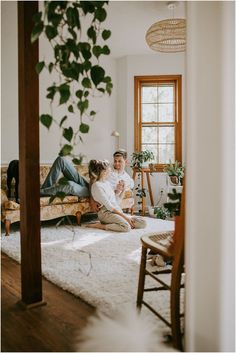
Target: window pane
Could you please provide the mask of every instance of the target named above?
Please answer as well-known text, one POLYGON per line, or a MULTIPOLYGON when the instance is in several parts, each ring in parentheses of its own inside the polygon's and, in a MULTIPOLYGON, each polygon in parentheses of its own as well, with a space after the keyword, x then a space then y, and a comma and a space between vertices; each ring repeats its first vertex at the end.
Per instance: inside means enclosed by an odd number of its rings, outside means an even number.
POLYGON ((159 86, 158 89, 158 102, 161 103, 173 103, 174 101, 174 88, 171 84, 170 86, 159 86))
POLYGON ((151 127, 142 127, 142 143, 144 144, 153 143, 157 144, 158 143, 164 144, 169 143, 174 143, 175 141, 174 136, 175 128, 171 126, 165 127, 167 126, 153 127, 149 126, 151 127))
POLYGON ((157 134, 158 128, 156 127, 143 127, 142 130, 142 143, 146 144, 147 143, 157 143, 157 134))
POLYGON ((158 130, 158 135, 157 142, 162 143, 174 143, 175 139, 174 138, 174 127, 159 127, 158 130))
POLYGON ((162 122, 171 122, 175 121, 174 114, 174 105, 172 104, 159 104, 158 107, 157 117, 157 121, 162 122))
POLYGON ((152 87, 148 86, 148 87, 143 86, 142 89, 142 98, 141 96, 142 103, 157 103, 157 87, 152 87))
POLYGON ((157 122, 157 105, 155 104, 142 104, 142 121, 145 122, 157 122))
POLYGON ((174 162, 175 158, 175 145, 173 144, 167 144, 165 145, 159 145, 158 147, 158 151, 159 159, 158 163, 163 164, 168 164, 171 159, 171 162, 174 162))

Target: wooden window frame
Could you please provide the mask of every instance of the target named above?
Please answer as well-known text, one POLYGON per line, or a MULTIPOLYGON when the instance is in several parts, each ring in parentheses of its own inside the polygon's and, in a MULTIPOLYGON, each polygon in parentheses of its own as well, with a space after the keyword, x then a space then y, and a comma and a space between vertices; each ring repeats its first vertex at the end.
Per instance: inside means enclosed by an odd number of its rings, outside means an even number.
MULTIPOLYGON (((174 83, 176 100, 175 105, 175 118, 176 116, 175 125, 176 126, 175 133, 175 159, 182 163, 182 75, 156 75, 154 76, 134 76, 134 150, 137 152, 141 150, 142 138, 142 132, 141 109, 141 88, 143 83, 174 83)), ((166 164, 154 164, 157 171, 162 172, 166 164)))

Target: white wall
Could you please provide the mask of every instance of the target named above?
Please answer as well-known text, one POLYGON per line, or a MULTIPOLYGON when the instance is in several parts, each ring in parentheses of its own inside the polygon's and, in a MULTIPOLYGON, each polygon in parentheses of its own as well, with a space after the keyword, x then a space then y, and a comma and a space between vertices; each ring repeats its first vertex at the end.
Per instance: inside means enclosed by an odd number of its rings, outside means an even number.
POLYGON ((235 156, 234 129, 235 125, 234 118, 235 114, 234 99, 235 88, 234 83, 234 52, 235 48, 234 27, 234 2, 187 2, 187 76, 186 80, 187 84, 187 165, 186 240, 186 295, 186 351, 234 351, 234 337, 235 329, 234 324, 235 272, 234 195, 234 166, 235 156))
MULTIPOLYGON (((1 163, 8 164, 10 160, 19 158, 18 137, 18 58, 17 21, 17 2, 1 2, 1 17, 2 21, 1 36, 2 41, 1 46, 1 54, 2 74, 1 81, 2 85, 1 114, 2 127, 1 140, 2 149, 1 154, 1 163)), ((89 134, 84 134, 84 144, 79 144, 78 151, 87 156, 85 161, 94 158, 106 158, 111 160, 113 152, 116 147, 116 139, 111 136, 111 132, 116 128, 116 59, 108 58, 103 58, 100 63, 105 69, 107 74, 111 76, 113 81, 114 87, 111 97, 107 95, 102 98, 94 98, 91 104, 93 109, 98 112, 93 122, 91 121, 89 134)), ((59 152, 60 132, 58 127, 54 125, 48 130, 40 124, 40 158, 41 162, 49 163, 53 161, 59 152)), ((45 69, 39 76, 40 104, 40 114, 45 113, 50 113, 49 100, 45 98, 47 93, 46 88, 54 82, 45 69)), ((40 55, 40 60, 44 60, 52 55, 50 46, 46 40, 40 37, 39 45, 40 55)), ((53 117, 63 117, 63 109, 56 107, 53 110, 53 117)), ((78 124, 77 118, 74 124, 78 124)))
MULTIPOLYGON (((182 104, 183 108, 182 112, 183 140, 183 161, 185 161, 185 91, 185 53, 173 53, 169 54, 156 52, 155 55, 130 55, 117 60, 117 67, 118 85, 117 89, 118 103, 118 108, 117 113, 118 123, 117 127, 121 137, 121 146, 127 150, 130 159, 131 155, 134 150, 134 76, 175 74, 182 75, 182 93, 183 99, 182 104)), ((152 173, 151 182, 155 205, 160 195, 160 189, 164 188, 166 190, 166 173, 152 173)), ((151 204, 148 196, 147 198, 147 204, 151 204)), ((166 200, 166 194, 163 195, 163 200, 166 200)), ((145 181, 145 187, 147 190, 146 179, 145 181)))
POLYGON ((17 59, 18 55, 17 24, 17 6, 15 1, 11 2, 6 2, 1 2, 1 163, 9 163, 10 160, 19 158, 18 139, 18 63, 17 59))

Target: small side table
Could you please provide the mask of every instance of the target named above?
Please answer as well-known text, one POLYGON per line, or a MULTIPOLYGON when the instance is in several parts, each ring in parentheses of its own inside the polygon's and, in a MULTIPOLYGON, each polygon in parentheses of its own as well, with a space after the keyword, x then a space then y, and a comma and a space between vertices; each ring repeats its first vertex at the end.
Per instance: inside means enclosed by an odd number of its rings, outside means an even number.
MULTIPOLYGON (((150 197, 151 205, 154 206, 154 203, 152 190, 150 178, 150 173, 152 173, 156 171, 151 171, 150 168, 140 168, 142 169, 137 168, 133 168, 133 178, 134 182, 137 174, 138 173, 142 174, 141 175, 141 189, 145 188, 144 187, 144 174, 146 174, 146 176, 148 188, 149 193, 150 197)), ((142 215, 145 215, 145 197, 142 197, 142 215)))

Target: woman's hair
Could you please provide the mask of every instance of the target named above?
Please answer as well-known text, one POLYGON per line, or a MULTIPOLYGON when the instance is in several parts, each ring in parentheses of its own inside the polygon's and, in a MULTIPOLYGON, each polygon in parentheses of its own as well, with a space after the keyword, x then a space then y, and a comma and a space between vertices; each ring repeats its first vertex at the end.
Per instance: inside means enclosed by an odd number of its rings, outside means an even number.
POLYGON ((89 168, 89 177, 94 181, 99 180, 101 175, 102 171, 106 170, 109 166, 109 162, 106 160, 90 160, 88 170, 89 168))

